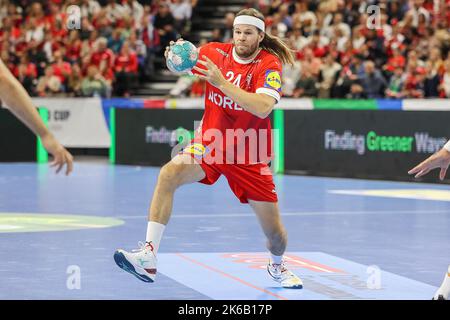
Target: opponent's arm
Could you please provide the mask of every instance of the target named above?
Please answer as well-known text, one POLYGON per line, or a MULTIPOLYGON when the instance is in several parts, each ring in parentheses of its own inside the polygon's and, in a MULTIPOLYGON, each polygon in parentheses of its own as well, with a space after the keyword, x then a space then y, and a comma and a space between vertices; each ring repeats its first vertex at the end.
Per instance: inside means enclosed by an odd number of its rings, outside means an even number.
POLYGON ((439 176, 440 180, 444 179, 448 168, 450 165, 450 140, 443 148, 434 154, 429 157, 418 165, 409 171, 408 172, 410 175, 415 173, 415 178, 417 178, 427 174, 427 173, 436 168, 440 168, 440 172, 439 176))
POLYGON ((11 73, 0 59, 0 97, 10 109, 13 114, 18 118, 31 130, 38 136, 41 138, 44 147, 48 152, 54 156, 54 160, 51 165, 57 167, 56 172, 58 173, 66 163, 67 165, 66 176, 72 171, 73 165, 73 157, 54 137, 47 128, 39 115, 28 94, 20 83, 11 73))
POLYGON ((266 118, 272 110, 276 102, 275 98, 265 94, 259 93, 250 93, 234 85, 226 80, 217 66, 206 56, 202 56, 206 61, 199 60, 197 61, 207 69, 203 69, 196 66, 193 68, 200 73, 199 77, 207 81, 222 91, 226 95, 247 111, 261 118, 266 118))
POLYGON ((11 73, 0 59, 0 97, 15 115, 33 131, 37 136, 43 137, 50 134, 50 133, 41 119, 28 94, 20 83, 11 73))

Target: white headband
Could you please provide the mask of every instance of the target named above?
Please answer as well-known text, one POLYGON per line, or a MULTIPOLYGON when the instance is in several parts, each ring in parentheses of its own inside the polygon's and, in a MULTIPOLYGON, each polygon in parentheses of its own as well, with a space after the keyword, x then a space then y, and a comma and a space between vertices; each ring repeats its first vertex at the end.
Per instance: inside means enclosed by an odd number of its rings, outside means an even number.
POLYGON ((265 22, 260 19, 253 16, 245 15, 240 15, 242 16, 238 16, 234 19, 233 26, 234 26, 238 24, 246 24, 255 26, 255 27, 264 32, 265 32, 265 22))

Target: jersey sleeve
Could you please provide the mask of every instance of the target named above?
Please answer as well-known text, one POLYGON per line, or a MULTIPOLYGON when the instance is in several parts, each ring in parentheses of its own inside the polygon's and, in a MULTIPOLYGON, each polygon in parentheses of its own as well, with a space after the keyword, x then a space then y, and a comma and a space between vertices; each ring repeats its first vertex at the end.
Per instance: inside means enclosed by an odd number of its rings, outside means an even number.
POLYGON ((258 73, 256 81, 255 92, 260 93, 266 94, 274 98, 278 104, 281 98, 281 87, 282 85, 281 80, 282 66, 279 60, 273 56, 264 61, 263 61, 258 73))

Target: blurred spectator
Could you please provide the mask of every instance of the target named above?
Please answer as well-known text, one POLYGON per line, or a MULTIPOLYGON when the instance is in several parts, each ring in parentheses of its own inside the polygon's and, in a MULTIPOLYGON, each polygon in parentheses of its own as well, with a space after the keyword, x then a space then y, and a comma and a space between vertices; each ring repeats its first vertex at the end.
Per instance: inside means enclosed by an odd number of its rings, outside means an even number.
POLYGON ((408 74, 405 85, 403 96, 406 98, 424 98, 425 94, 425 88, 424 83, 426 75, 425 68, 421 67, 417 67, 412 73, 408 74))
POLYGON ((402 1, 388 1, 387 3, 387 7, 386 9, 388 17, 388 20, 391 25, 395 25, 399 23, 398 22, 402 20, 405 14, 405 10, 403 4, 404 6, 405 1, 404 0, 402 1))
POLYGON ((39 44, 43 42, 44 38, 44 28, 43 24, 38 24, 38 22, 35 17, 30 17, 26 23, 25 26, 25 41, 29 43, 29 42, 34 41, 39 44))
POLYGON ((106 14, 106 18, 113 24, 119 24, 123 21, 122 20, 126 13, 126 11, 123 6, 119 4, 116 0, 108 0, 105 8, 106 14))
POLYGON ((139 65, 138 71, 143 71, 145 67, 146 56, 147 54, 147 49, 143 40, 138 38, 136 32, 132 32, 128 40, 130 48, 136 53, 138 61, 138 67, 139 65))
POLYGON ((439 87, 439 88, 442 92, 442 96, 448 98, 450 98, 450 60, 448 59, 447 59, 444 64, 444 69, 445 71, 443 76, 442 81, 439 87))
POLYGON ((233 24, 235 16, 235 14, 231 12, 227 12, 229 13, 226 13, 222 30, 221 29, 222 38, 221 42, 229 42, 232 40, 233 36, 233 24))
POLYGON ((351 64, 343 66, 339 73, 336 81, 334 85, 331 89, 331 97, 336 98, 346 98, 350 92, 352 85, 360 83, 356 72, 351 64))
POLYGON ((363 26, 356 26, 354 29, 352 37, 352 43, 353 47, 355 50, 359 50, 366 42, 366 39, 364 35, 364 31, 363 26))
POLYGON ((71 64, 80 62, 81 56, 82 42, 80 38, 79 31, 77 30, 71 30, 69 34, 69 36, 66 42, 65 41, 66 53, 66 57, 67 61, 71 63, 71 64))
POLYGON ((361 79, 361 85, 364 91, 364 94, 370 99, 383 97, 384 91, 387 86, 386 80, 378 69, 376 69, 374 62, 369 60, 365 62, 364 67, 365 71, 364 75, 361 79))
POLYGON ((331 40, 321 35, 319 31, 317 30, 309 37, 308 38, 308 47, 312 49, 315 57, 319 57, 320 58, 325 57, 328 51, 327 47, 331 40))
POLYGON ((350 91, 346 96, 347 99, 367 99, 368 97, 361 83, 362 82, 358 80, 353 83, 352 83, 350 87, 350 91))
POLYGON ((431 61, 427 61, 425 67, 426 73, 426 77, 424 81, 424 94, 426 98, 435 98, 439 97, 439 90, 440 76, 438 72, 436 71, 440 69, 436 69, 431 61))
POLYGON ((108 85, 106 81, 102 75, 99 70, 95 65, 90 65, 87 71, 87 76, 83 80, 81 86, 81 92, 83 96, 88 97, 92 97, 96 96, 107 97, 108 85))
POLYGON ((133 24, 133 29, 137 29, 138 30, 142 29, 142 19, 144 15, 144 9, 143 5, 136 0, 124 0, 123 2, 123 6, 125 14, 125 16, 132 18, 133 24))
POLYGON ((300 56, 301 66, 302 66, 302 70, 306 68, 309 69, 313 76, 318 76, 320 72, 322 65, 322 60, 314 56, 314 51, 310 48, 306 48, 303 52, 303 56, 300 56))
POLYGON ((293 93, 293 97, 296 98, 308 98, 316 97, 318 94, 318 90, 316 85, 317 81, 317 80, 312 74, 309 68, 304 68, 303 70, 302 68, 302 73, 299 80, 297 82, 293 93))
POLYGON ((382 72, 386 79, 389 79, 393 74, 395 69, 398 68, 404 69, 406 65, 406 60, 401 51, 400 48, 393 48, 392 53, 392 54, 388 60, 387 63, 382 66, 382 72))
POLYGON ((387 61, 387 57, 385 45, 384 46, 385 41, 384 37, 378 34, 376 29, 368 29, 366 35, 366 46, 368 50, 368 54, 367 58, 373 61, 377 67, 381 67, 387 61))
POLYGON ((299 2, 295 2, 295 7, 293 15, 293 24, 299 23, 297 24, 301 29, 304 36, 307 37, 311 34, 312 30, 316 29, 317 24, 318 20, 316 14, 308 9, 307 3, 303 1, 299 2))
POLYGON ((82 18, 86 18, 88 21, 94 17, 101 9, 101 7, 99 3, 95 0, 80 0, 81 4, 79 4, 81 10, 81 14, 82 18))
POLYGON ((336 42, 336 47, 339 52, 344 52, 346 51, 347 45, 350 40, 345 34, 342 28, 337 26, 336 25, 334 32, 334 39, 336 42))
POLYGON ((301 50, 308 45, 308 38, 306 37, 302 34, 301 23, 299 23, 295 22, 293 26, 292 32, 290 34, 290 40, 292 43, 294 49, 297 50, 301 50))
POLYGON ((212 30, 212 34, 210 40, 210 42, 221 42, 223 37, 221 33, 221 29, 217 28, 216 28, 212 30))
POLYGON ((71 73, 72 69, 70 63, 64 61, 63 56, 61 51, 58 50, 54 52, 53 56, 54 60, 52 64, 51 63, 51 67, 53 71, 53 75, 59 78, 60 81, 63 86, 66 86, 68 77, 71 73))
POLYGON ((29 61, 35 65, 37 73, 37 77, 39 77, 43 75, 48 62, 45 52, 41 50, 38 50, 37 46, 32 46, 28 51, 27 56, 28 54, 29 60, 29 61))
POLYGON ((285 21, 284 22, 280 13, 275 13, 272 18, 270 23, 268 24, 270 25, 272 30, 276 30, 276 34, 281 38, 284 38, 287 31, 288 31, 288 27, 285 21))
POLYGON ((30 95, 35 95, 35 86, 37 83, 37 69, 35 64, 30 62, 28 56, 25 54, 21 57, 20 62, 14 71, 14 75, 19 81, 30 95))
POLYGON ((423 6, 424 1, 422 0, 413 0, 412 2, 411 0, 412 6, 406 13, 405 18, 405 25, 408 26, 415 28, 418 28, 420 24, 421 18, 423 22, 424 23, 428 25, 430 21, 430 14, 423 6))
POLYGON ((178 32, 184 32, 187 25, 188 21, 190 21, 192 14, 192 7, 190 1, 191 0, 174 0, 169 4, 170 10, 170 11, 175 20, 174 26, 175 28, 178 32))
POLYGON ((85 17, 84 16, 81 20, 81 30, 79 30, 80 35, 80 39, 84 41, 90 38, 91 34, 94 30, 94 26, 91 24, 89 19, 85 17))
POLYGON ((442 74, 444 71, 444 61, 442 58, 442 54, 440 48, 436 47, 432 47, 429 51, 429 55, 428 60, 432 72, 438 74, 442 74))
POLYGON ((46 21, 45 14, 41 3, 36 1, 31 3, 31 6, 26 8, 27 11, 28 9, 28 13, 26 17, 25 22, 29 22, 30 20, 34 21, 32 25, 39 27, 43 27, 45 25, 46 21))
POLYGON ((96 42, 94 46, 95 51, 91 54, 89 64, 97 66, 101 74, 106 76, 110 80, 113 76, 112 67, 113 67, 115 56, 113 52, 107 46, 107 39, 100 37, 96 42))
POLYGON ((330 53, 325 58, 325 62, 321 67, 318 80, 319 80, 319 98, 330 98, 331 90, 335 83, 337 78, 338 74, 342 67, 339 63, 335 61, 334 55, 330 53))
POLYGON ((386 90, 386 97, 391 98, 395 98, 399 99, 402 98, 405 81, 405 77, 403 67, 399 65, 398 65, 394 67, 392 78, 391 76, 388 86, 386 90))
POLYGON ((114 54, 118 54, 120 51, 124 41, 122 37, 121 30, 120 28, 117 28, 113 30, 113 31, 110 38, 108 40, 107 47, 112 50, 114 54))
POLYGON ((125 41, 123 45, 119 54, 116 56, 114 64, 115 79, 116 79, 114 91, 115 91, 116 95, 128 97, 130 94, 130 88, 132 84, 136 81, 137 77, 138 65, 138 61, 136 53, 130 49, 129 42, 125 41))
POLYGON ((283 96, 289 97, 292 96, 296 85, 301 75, 301 63, 297 60, 294 65, 288 65, 290 64, 283 65, 282 81, 283 85, 282 88, 283 92, 283 96))
MULTIPOLYGON (((282 90, 283 96, 289 97, 293 95, 296 84, 300 78, 301 72, 301 68, 302 66, 300 61, 295 61, 294 65, 287 64, 283 64, 282 69, 283 70, 282 75, 282 84, 283 82, 282 90)), ((287 46, 292 49, 294 45, 292 39, 287 39, 286 42, 287 46)))
POLYGON ((380 18, 381 30, 379 30, 382 34, 385 39, 391 39, 392 37, 392 26, 389 24, 388 19, 389 19, 387 14, 382 13, 380 18))
POLYGON ((417 52, 418 51, 412 50, 408 52, 407 57, 407 67, 406 71, 412 74, 413 73, 417 70, 418 67, 424 67, 424 61, 419 58, 417 52))
POLYGON ((54 96, 59 94, 63 92, 63 89, 62 84, 59 77, 55 76, 53 73, 53 68, 49 65, 45 70, 45 71, 44 75, 39 78, 38 83, 36 89, 38 95, 42 97, 54 96))
POLYGON ((176 30, 173 28, 175 20, 169 9, 169 5, 165 2, 161 2, 158 7, 157 13, 154 19, 154 27, 157 31, 159 35, 160 39, 160 44, 161 48, 159 52, 162 55, 164 49, 170 42, 176 40, 177 36, 176 30))
POLYGON ((145 12, 143 20, 144 28, 142 34, 142 38, 144 43, 146 47, 146 58, 144 62, 144 69, 142 73, 144 76, 144 78, 150 78, 154 72, 155 68, 155 63, 154 63, 156 55, 160 53, 162 48, 161 44, 160 37, 158 30, 154 26, 153 22, 154 20, 154 16, 148 12, 145 12))
POLYGON ((79 64, 76 64, 72 65, 72 71, 68 78, 67 83, 67 87, 66 92, 71 96, 73 96, 78 97, 82 95, 81 90, 81 86, 83 78, 81 68, 79 64))

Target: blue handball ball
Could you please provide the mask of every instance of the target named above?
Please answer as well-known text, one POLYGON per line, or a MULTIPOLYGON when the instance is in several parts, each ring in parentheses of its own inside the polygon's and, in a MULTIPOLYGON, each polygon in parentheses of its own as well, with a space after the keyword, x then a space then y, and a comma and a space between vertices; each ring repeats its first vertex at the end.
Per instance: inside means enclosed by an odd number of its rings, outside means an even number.
POLYGON ((167 58, 167 66, 170 71, 176 73, 185 73, 190 71, 196 65, 198 58, 198 49, 190 42, 185 40, 177 41, 177 42, 170 46, 167 58))

